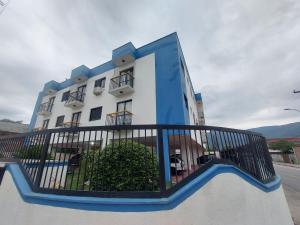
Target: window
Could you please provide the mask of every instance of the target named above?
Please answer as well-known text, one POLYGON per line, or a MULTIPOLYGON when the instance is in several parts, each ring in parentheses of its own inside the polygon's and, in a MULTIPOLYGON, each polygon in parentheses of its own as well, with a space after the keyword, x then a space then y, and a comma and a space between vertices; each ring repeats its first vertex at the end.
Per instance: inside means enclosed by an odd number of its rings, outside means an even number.
POLYGON ((77 113, 73 113, 72 116, 72 126, 78 126, 80 121, 81 116, 81 112, 75 112, 77 113))
POLYGON ((66 91, 68 92, 64 92, 62 96, 62 100, 61 101, 63 102, 68 100, 70 93, 70 91, 66 91))
POLYGON ((127 101, 118 102, 117 105, 117 112, 122 112, 126 111, 131 112, 132 110, 132 100, 125 100, 127 101))
POLYGON ((64 115, 62 116, 58 116, 57 118, 56 125, 54 126, 58 127, 62 127, 64 122, 64 115))
POLYGON ((43 129, 47 129, 49 124, 49 119, 47 119, 43 121, 42 129, 43 127, 43 129))
POLYGON ((91 109, 90 116, 89 120, 92 121, 96 120, 100 120, 101 118, 102 111, 102 107, 99 107, 91 109))
POLYGON ((106 78, 102 78, 95 81, 95 86, 93 87, 99 87, 104 88, 105 86, 105 84, 106 78))
POLYGON ((184 76, 185 76, 185 69, 182 59, 180 59, 181 68, 183 72, 184 76))
POLYGON ((49 100, 49 105, 48 103, 47 111, 51 112, 52 110, 55 98, 56 97, 51 97, 49 100))
POLYGON ((187 111, 189 110, 188 107, 188 101, 186 95, 184 93, 184 98, 185 104, 187 111))

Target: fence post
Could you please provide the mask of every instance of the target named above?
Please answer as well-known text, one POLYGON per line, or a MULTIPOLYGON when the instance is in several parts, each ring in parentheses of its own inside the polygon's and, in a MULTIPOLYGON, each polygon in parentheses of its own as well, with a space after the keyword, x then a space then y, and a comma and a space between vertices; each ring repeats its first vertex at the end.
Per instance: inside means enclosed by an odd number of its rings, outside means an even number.
POLYGON ((258 162, 258 158, 259 156, 257 155, 256 146, 254 142, 253 144, 253 138, 251 134, 248 134, 248 136, 251 148, 250 147, 251 151, 251 154, 252 152, 255 168, 255 169, 257 172, 255 174, 259 180, 262 180, 262 176, 261 174, 262 172, 259 166, 257 160, 258 162))
POLYGON ((159 127, 157 129, 158 146, 159 156, 159 162, 160 180, 160 189, 163 194, 166 190, 165 169, 164 155, 163 138, 162 129, 163 128, 159 127))
POLYGON ((51 136, 51 132, 48 132, 46 135, 46 136, 42 151, 37 173, 34 183, 34 188, 37 189, 39 188, 42 177, 45 164, 45 162, 47 158, 48 153, 48 149, 50 141, 51 136))

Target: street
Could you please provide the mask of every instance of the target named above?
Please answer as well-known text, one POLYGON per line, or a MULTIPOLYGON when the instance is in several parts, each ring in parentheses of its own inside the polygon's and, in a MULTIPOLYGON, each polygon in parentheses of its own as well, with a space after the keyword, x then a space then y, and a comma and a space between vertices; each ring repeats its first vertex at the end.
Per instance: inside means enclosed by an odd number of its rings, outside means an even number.
POLYGON ((294 221, 295 225, 300 225, 300 168, 296 168, 279 165, 274 165, 277 174, 281 177, 282 184, 288 204, 294 221))

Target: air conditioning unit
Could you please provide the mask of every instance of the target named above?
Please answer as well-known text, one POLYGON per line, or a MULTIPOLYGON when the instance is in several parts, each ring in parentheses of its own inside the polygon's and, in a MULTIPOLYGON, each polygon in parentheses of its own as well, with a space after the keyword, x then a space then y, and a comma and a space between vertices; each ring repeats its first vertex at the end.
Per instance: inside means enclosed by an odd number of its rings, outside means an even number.
POLYGON ((100 87, 94 87, 93 93, 97 96, 101 94, 103 92, 104 88, 100 87))

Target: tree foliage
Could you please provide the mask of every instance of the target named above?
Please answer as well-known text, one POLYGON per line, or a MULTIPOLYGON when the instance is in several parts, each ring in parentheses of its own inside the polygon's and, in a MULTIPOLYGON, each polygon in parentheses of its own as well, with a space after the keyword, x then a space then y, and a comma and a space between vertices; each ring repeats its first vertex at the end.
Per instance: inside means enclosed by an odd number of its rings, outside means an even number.
POLYGON ((112 143, 102 150, 97 150, 92 154, 86 154, 85 157, 88 167, 87 169, 91 187, 93 190, 102 191, 148 191, 157 190, 159 186, 159 172, 157 158, 155 154, 147 147, 145 145, 130 141, 117 141, 112 143))
POLYGON ((286 141, 279 141, 277 142, 276 142, 269 144, 269 148, 272 149, 276 150, 280 150, 284 153, 288 153, 291 152, 294 145, 294 143, 286 141))

